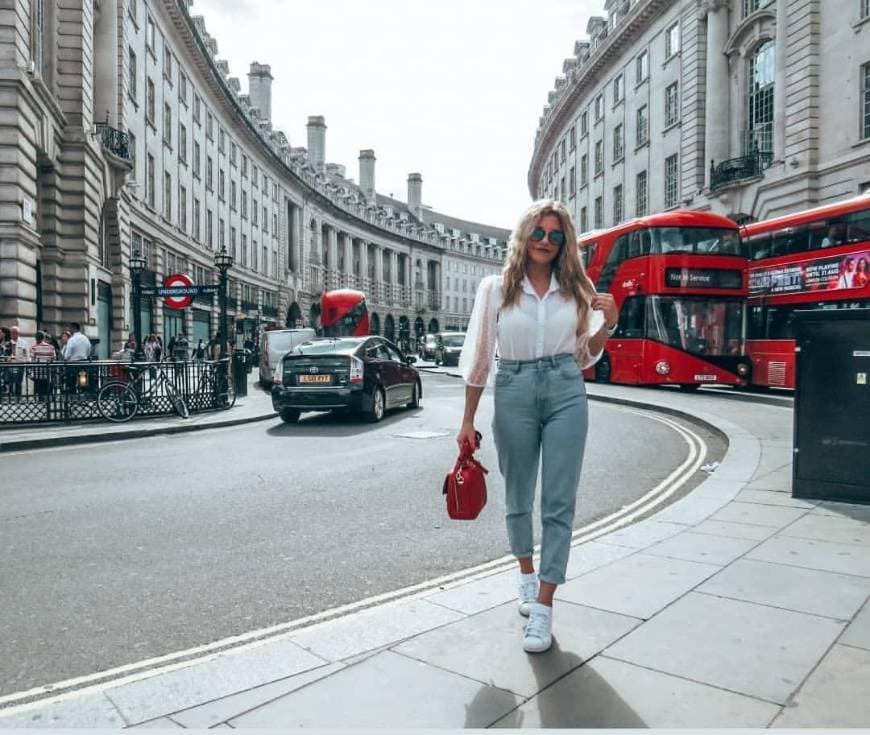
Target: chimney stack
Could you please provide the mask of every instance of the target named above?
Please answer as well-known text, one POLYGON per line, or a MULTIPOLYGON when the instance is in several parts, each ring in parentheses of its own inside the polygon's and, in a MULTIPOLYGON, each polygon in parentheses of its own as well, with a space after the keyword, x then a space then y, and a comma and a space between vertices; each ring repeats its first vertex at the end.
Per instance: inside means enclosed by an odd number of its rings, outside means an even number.
POLYGON ((325 138, 326 126, 324 116, 309 116, 307 126, 308 154, 309 163, 320 173, 325 172, 325 138))
POLYGON ((375 177, 375 163, 376 159, 374 150, 367 149, 359 151, 359 177, 360 187, 364 195, 369 203, 374 203, 376 198, 375 177))
POLYGON ((252 62, 250 66, 250 70, 248 74, 249 88, 249 94, 251 105, 259 110, 261 119, 271 122, 271 85, 273 77, 270 72, 270 65, 262 65, 256 62, 252 62))
POLYGON ((422 193, 422 176, 418 173, 411 173, 408 175, 407 188, 407 204, 410 211, 417 220, 422 220, 422 207, 421 203, 422 193))

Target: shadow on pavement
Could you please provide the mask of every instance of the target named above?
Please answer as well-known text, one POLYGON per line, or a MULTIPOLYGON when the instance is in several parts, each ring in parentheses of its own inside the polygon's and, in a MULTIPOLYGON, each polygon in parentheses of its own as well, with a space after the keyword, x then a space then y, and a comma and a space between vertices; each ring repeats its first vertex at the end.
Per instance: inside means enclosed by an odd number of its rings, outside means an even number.
POLYGON ((316 412, 304 414, 297 424, 276 423, 267 429, 268 434, 274 436, 325 436, 336 437, 355 436, 388 426, 398 425, 402 418, 419 416, 423 408, 416 409, 398 408, 387 411, 383 419, 376 423, 370 423, 364 418, 346 411, 316 412))

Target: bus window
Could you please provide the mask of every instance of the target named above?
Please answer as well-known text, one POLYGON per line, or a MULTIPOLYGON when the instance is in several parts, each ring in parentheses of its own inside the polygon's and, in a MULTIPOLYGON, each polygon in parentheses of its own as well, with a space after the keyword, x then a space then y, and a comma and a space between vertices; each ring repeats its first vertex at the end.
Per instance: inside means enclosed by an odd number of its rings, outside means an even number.
POLYGON ((746 238, 745 243, 749 251, 749 257, 753 260, 763 259, 769 257, 771 253, 771 237, 769 233, 763 233, 746 238))
POLYGON ((844 244, 846 237, 846 226, 840 219, 833 219, 827 221, 827 232, 823 238, 820 246, 823 248, 838 246, 844 244))
POLYGON ((773 233, 771 241, 771 257, 801 252, 807 249, 808 243, 809 231, 807 227, 801 227, 797 228, 790 228, 773 233))
POLYGON ((769 307, 767 311, 767 328, 766 330, 768 339, 796 339, 796 321, 795 310, 792 308, 785 308, 769 307))
POLYGON ((710 254, 744 256, 743 250, 737 231, 723 228, 694 228, 658 227, 649 229, 652 252, 663 254, 674 253, 706 253, 710 254))
POLYGON ((645 307, 646 297, 640 296, 634 296, 625 300, 620 310, 619 321, 616 336, 628 339, 639 339, 644 337, 645 315, 645 307))
POLYGON ((851 213, 846 216, 847 236, 848 243, 853 243, 866 241, 870 241, 870 207, 868 209, 851 213))
POLYGON ((719 356, 739 354, 742 328, 742 303, 738 300, 727 300, 691 297, 649 296, 647 304, 647 337, 694 354, 719 356))
POLYGON ((820 249, 828 233, 828 225, 824 222, 812 222, 808 227, 808 250, 820 249))
POLYGON ((650 242, 649 231, 645 229, 641 229, 633 232, 628 235, 627 258, 643 256, 650 254, 650 242))
POLYGON ((752 306, 749 312, 747 326, 747 338, 759 340, 766 338, 765 327, 765 320, 764 307, 760 306, 752 306))

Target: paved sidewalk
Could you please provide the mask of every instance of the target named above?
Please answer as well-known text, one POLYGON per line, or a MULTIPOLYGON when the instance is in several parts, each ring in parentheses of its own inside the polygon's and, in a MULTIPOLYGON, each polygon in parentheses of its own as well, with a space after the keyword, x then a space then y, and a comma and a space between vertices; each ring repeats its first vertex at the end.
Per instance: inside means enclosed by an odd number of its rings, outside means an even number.
POLYGON ((151 727, 491 727, 867 727, 870 717, 870 507, 797 501, 789 496, 792 412, 785 408, 662 391, 590 385, 589 392, 605 400, 638 402, 695 415, 728 435, 729 450, 715 473, 687 496, 644 521, 582 543, 572 551, 568 582, 558 590, 552 651, 528 656, 521 649, 522 618, 516 612, 514 569, 498 569, 330 620, 283 632, 273 637, 38 702, 0 710, 0 727, 112 727, 140 725, 151 727))
POLYGON ((235 425, 276 417, 269 394, 259 388, 257 371, 248 376, 248 389, 247 396, 237 398, 235 406, 229 410, 194 413, 186 420, 174 415, 156 418, 135 418, 126 423, 114 424, 103 421, 96 421, 9 427, 0 428, 0 453, 29 449, 76 444, 84 444, 191 431, 235 425))

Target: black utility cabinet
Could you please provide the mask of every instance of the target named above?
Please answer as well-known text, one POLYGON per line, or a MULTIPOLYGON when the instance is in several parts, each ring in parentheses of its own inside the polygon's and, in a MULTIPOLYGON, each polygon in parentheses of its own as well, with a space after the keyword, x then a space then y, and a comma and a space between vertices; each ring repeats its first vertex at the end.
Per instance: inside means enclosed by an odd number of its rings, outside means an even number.
POLYGON ((797 311, 797 339, 794 429, 793 497, 817 499, 857 503, 870 503, 870 309, 856 309, 797 311))

